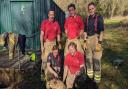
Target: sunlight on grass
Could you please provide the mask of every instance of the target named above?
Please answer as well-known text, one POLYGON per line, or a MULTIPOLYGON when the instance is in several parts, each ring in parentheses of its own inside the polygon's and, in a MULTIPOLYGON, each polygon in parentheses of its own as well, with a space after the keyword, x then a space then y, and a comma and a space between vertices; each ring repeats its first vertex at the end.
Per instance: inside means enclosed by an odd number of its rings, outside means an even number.
POLYGON ((121 21, 125 19, 128 19, 128 16, 124 17, 118 17, 120 16, 116 17, 115 17, 111 19, 105 19, 104 23, 107 25, 113 25, 120 24, 120 20, 121 21))
POLYGON ((120 20, 112 19, 114 20, 108 19, 106 19, 105 22, 105 24, 110 25, 119 24, 120 22, 120 20))

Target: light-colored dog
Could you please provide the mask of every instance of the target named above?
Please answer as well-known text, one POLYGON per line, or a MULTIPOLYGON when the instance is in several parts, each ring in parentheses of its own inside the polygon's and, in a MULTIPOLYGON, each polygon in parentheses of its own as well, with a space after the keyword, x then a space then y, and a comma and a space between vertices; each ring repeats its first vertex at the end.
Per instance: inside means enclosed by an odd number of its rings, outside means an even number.
POLYGON ((67 89, 63 82, 60 80, 53 79, 53 80, 48 81, 46 86, 47 88, 48 89, 67 89))

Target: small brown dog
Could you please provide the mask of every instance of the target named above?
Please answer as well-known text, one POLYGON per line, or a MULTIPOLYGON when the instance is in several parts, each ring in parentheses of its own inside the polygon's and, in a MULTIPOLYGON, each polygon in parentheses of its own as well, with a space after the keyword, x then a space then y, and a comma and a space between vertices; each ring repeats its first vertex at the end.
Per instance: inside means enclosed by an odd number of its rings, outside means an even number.
POLYGON ((48 89, 67 89, 63 82, 60 80, 53 79, 53 80, 48 81, 46 86, 47 88, 48 89))

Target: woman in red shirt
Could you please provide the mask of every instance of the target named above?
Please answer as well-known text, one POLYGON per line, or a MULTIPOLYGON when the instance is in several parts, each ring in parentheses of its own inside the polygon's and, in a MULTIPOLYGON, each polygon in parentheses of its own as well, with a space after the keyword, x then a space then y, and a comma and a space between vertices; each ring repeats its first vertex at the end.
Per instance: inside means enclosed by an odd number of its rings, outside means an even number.
POLYGON ((84 65, 84 55, 81 53, 77 51, 77 47, 75 43, 73 42, 71 42, 68 46, 69 53, 67 54, 64 62, 64 69, 63 82, 66 80, 66 84, 68 89, 70 89, 68 88, 72 89, 75 78, 78 73, 79 75, 80 70, 83 69, 84 65))

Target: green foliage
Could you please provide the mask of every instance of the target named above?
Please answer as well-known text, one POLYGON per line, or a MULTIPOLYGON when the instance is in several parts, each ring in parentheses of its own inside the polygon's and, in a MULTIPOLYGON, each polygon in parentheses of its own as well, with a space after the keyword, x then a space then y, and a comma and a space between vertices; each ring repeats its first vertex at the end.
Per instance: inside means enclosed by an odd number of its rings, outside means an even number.
POLYGON ((92 1, 96 4, 97 8, 97 12, 100 14, 101 14, 106 17, 112 18, 114 16, 119 16, 128 15, 128 0, 55 0, 56 3, 65 11, 67 11, 67 8, 68 4, 73 3, 76 5, 78 12, 78 14, 82 15, 83 17, 87 15, 87 7, 88 3, 92 2, 92 1))

